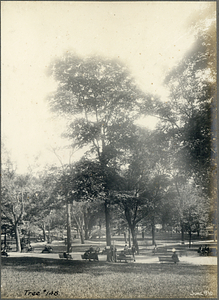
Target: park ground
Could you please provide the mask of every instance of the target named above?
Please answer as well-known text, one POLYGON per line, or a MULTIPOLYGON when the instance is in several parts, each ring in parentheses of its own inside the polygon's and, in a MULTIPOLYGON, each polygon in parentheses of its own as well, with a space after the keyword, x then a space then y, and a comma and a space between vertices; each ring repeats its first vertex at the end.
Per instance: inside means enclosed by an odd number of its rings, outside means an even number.
MULTIPOLYGON (((2 257, 1 280, 1 298, 103 298, 217 298, 217 257, 200 257, 196 251, 198 243, 197 241, 189 250, 188 245, 181 245, 175 241, 160 241, 159 248, 166 248, 171 251, 173 247, 182 250, 179 263, 175 264, 169 263, 159 263, 158 255, 153 253, 152 246, 148 245, 144 242, 140 243, 140 254, 136 256, 136 262, 119 262, 115 263, 106 261, 106 255, 99 255, 99 262, 85 261, 81 259, 81 255, 91 245, 99 247, 103 249, 105 245, 104 241, 100 240, 86 241, 86 245, 81 245, 78 240, 74 240, 73 245, 72 260, 59 259, 59 253, 63 253, 66 247, 63 241, 53 241, 51 245, 53 248, 53 253, 49 254, 42 254, 41 252, 46 243, 37 243, 32 245, 35 249, 33 253, 18 253, 13 251, 9 253, 9 257, 2 257)), ((117 239, 116 244, 118 251, 124 247, 124 242, 117 239)))

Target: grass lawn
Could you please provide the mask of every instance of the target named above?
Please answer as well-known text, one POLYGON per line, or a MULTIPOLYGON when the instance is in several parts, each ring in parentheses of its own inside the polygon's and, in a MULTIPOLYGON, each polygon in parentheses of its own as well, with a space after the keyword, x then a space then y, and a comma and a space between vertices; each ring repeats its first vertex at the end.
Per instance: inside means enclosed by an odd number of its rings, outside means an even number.
POLYGON ((91 262, 81 261, 68 261, 51 259, 28 257, 2 257, 1 280, 2 287, 1 298, 59 298, 155 298, 213 298, 217 298, 217 266, 199 266, 184 264, 146 264, 124 263, 91 262), (28 291, 25 296, 25 289, 39 294, 33 297, 28 291), (53 295, 46 294, 53 291, 53 295))

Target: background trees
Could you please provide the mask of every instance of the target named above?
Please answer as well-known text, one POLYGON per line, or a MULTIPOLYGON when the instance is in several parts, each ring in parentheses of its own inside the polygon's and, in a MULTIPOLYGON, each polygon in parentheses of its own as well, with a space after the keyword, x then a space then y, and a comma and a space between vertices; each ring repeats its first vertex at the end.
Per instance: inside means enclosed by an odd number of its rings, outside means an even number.
MULTIPOLYGON (((209 10, 204 12, 200 19, 193 19, 193 25, 192 29, 196 38, 192 48, 186 54, 180 62, 171 70, 167 74, 164 83, 170 92, 166 102, 161 102, 155 98, 145 105, 142 101, 141 106, 141 112, 148 110, 159 118, 160 122, 157 129, 160 133, 161 140, 165 140, 169 143, 166 157, 169 162, 169 170, 167 171, 173 179, 178 197, 182 197, 178 187, 182 182, 186 182, 190 179, 195 181, 196 186, 202 187, 203 196, 210 198, 214 203, 214 209, 216 209, 215 201, 216 197, 215 193, 216 184, 215 180, 216 176, 216 143, 216 129, 215 125, 216 119, 216 42, 215 19, 214 12, 209 10)), ((181 219, 182 233, 182 241, 183 239, 183 222, 181 219)))
POLYGON ((5 168, 2 171, 2 184, 1 205, 2 219, 10 223, 15 234, 16 244, 16 248, 20 253, 21 249, 20 238, 19 225, 22 224, 23 218, 25 214, 25 206, 27 206, 29 201, 29 180, 28 176, 21 175, 17 175, 13 168, 13 164, 8 161, 5 168))

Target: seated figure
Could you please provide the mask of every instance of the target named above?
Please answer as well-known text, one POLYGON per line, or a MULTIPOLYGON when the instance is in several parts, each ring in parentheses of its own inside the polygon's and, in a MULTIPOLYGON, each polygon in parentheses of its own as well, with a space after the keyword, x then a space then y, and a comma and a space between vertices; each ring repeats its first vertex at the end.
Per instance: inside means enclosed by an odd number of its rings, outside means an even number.
POLYGON ((177 254, 176 251, 173 251, 172 258, 174 262, 174 263, 179 262, 179 259, 177 254))

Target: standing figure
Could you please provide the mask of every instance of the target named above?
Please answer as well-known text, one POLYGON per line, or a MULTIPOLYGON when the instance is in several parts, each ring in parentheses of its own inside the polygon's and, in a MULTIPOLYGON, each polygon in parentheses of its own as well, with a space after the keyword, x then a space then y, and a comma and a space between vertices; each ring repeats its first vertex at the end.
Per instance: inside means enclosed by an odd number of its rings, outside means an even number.
POLYGON ((136 249, 134 244, 133 244, 131 249, 134 261, 135 263, 135 255, 136 249))

